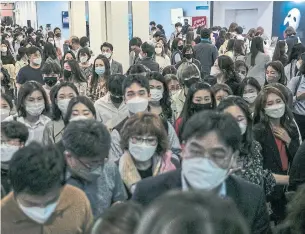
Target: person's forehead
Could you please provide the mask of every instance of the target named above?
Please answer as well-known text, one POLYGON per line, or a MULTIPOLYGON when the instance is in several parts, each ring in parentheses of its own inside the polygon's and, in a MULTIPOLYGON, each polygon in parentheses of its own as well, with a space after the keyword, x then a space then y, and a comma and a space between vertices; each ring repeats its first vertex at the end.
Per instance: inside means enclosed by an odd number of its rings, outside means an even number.
POLYGON ((103 45, 102 50, 111 50, 110 47, 104 46, 103 45))
POLYGON ((143 91, 141 90, 147 91, 145 87, 143 87, 137 83, 133 83, 128 87, 126 88, 126 92, 132 91, 134 92, 143 91))
POLYGON ((42 91, 37 90, 33 91, 30 95, 29 93, 28 97, 35 98, 43 96, 41 92, 42 91))
POLYGON ((276 94, 272 93, 271 93, 269 94, 268 94, 267 98, 267 102, 269 101, 278 100, 276 99, 281 99, 281 97, 276 94))

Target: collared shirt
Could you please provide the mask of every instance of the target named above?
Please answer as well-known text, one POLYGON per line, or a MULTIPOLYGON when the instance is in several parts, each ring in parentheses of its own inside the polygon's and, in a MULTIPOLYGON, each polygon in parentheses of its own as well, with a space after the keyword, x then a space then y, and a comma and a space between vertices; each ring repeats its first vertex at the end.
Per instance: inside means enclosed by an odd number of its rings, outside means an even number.
MULTIPOLYGON (((27 140, 26 144, 27 146, 30 142, 35 141, 41 143, 43 143, 43 133, 46 126, 49 121, 51 121, 52 120, 48 117, 44 115, 40 115, 39 119, 38 120, 35 124, 31 125, 27 122, 26 123, 24 117, 15 117, 16 119, 16 121, 23 123, 28 128, 29 134, 28 140, 27 140)), ((3 121, 14 121, 14 116, 9 116, 3 121)))
POLYGON ((94 105, 96 110, 97 118, 98 121, 102 121, 109 129, 111 129, 117 125, 126 118, 129 114, 127 106, 123 101, 120 105, 119 108, 115 107, 110 98, 110 93, 108 92, 105 96, 97 100, 94 105))
POLYGON ((172 103, 171 107, 174 113, 175 119, 178 119, 182 111, 184 105, 185 99, 184 89, 182 89, 177 92, 177 93, 172 96, 172 103))

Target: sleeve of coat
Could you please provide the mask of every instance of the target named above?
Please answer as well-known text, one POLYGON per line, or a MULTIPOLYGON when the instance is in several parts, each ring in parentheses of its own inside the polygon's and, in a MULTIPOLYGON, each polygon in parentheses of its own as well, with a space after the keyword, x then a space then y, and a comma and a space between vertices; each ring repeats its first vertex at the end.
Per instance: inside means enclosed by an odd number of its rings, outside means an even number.
POLYGON ((270 223, 269 216, 266 203, 265 195, 261 189, 260 195, 259 202, 257 206, 257 209, 255 214, 255 218, 253 224, 251 228, 251 233, 254 234, 272 234, 270 223))
POLYGON ((93 224, 93 218, 94 220, 93 216, 89 200, 87 198, 85 201, 86 208, 85 206, 85 217, 83 227, 84 228, 83 231, 84 234, 89 234, 91 233, 91 229, 93 224))
POLYGON ((119 74, 123 74, 123 68, 121 63, 117 64, 119 65, 118 68, 118 72, 119 74))
POLYGON ((305 165, 305 140, 302 145, 299 148, 295 156, 290 169, 289 174, 289 186, 288 190, 291 191, 296 191, 299 185, 305 183, 305 169, 304 171, 305 165))

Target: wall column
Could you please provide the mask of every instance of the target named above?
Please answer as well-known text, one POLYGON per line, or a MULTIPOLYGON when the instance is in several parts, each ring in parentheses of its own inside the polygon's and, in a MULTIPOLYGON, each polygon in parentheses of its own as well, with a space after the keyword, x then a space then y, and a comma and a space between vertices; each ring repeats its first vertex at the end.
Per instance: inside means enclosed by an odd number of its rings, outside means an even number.
POLYGON ((85 1, 70 1, 69 4, 69 18, 70 22, 69 26, 70 30, 70 36, 76 36, 80 38, 84 36, 86 36, 86 16, 85 11, 86 13, 85 6, 85 1))
POLYGON ((132 7, 133 27, 133 37, 137 37, 141 38, 143 42, 148 41, 149 39, 149 1, 132 1, 132 7))

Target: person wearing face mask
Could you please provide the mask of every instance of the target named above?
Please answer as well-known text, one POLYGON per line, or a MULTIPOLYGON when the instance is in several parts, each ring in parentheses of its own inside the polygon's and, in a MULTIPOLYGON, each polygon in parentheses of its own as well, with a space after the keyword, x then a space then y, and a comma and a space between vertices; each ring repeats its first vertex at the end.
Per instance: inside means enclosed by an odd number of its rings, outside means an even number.
POLYGON ((261 91, 261 87, 256 79, 252 77, 248 77, 244 79, 243 79, 240 85, 238 92, 238 96, 242 97, 248 104, 250 111, 253 115, 255 105, 255 101, 259 92, 261 91))
POLYGON ((175 74, 168 74, 164 75, 164 76, 166 84, 167 88, 168 86, 169 93, 171 97, 176 94, 176 93, 180 91, 181 88, 177 77, 175 74))
POLYGON ((181 61, 183 57, 182 53, 183 47, 183 40, 180 38, 175 38, 173 41, 171 48, 171 53, 172 51, 171 58, 171 65, 174 65, 181 61))
POLYGON ((285 212, 286 200, 284 192, 284 186, 288 185, 289 179, 289 166, 292 162, 297 150, 300 145, 299 134, 291 110, 287 107, 285 96, 276 88, 267 86, 257 95, 254 113, 254 135, 256 140, 261 144, 264 161, 264 168, 270 170, 276 179, 277 185, 272 193, 267 198, 271 213, 271 218, 276 224, 282 221, 285 217, 285 212))
POLYGON ((10 121, 14 120, 22 123, 26 125, 29 131, 29 137, 27 143, 28 144, 33 141, 43 142, 43 132, 46 125, 50 121, 50 118, 46 116, 49 111, 49 104, 47 95, 42 85, 34 81, 30 81, 21 86, 18 92, 18 97, 16 107, 17 115, 11 115, 3 121, 10 121))
POLYGON ((17 152, 20 148, 24 147, 25 144, 28 138, 29 134, 27 127, 23 124, 19 122, 15 121, 9 121, 5 122, 2 122, 1 125, 1 186, 3 187, 4 191, 2 191, 1 195, 1 199, 11 191, 11 188, 8 179, 8 173, 10 160, 11 160, 15 152, 17 152))
POLYGON ((138 37, 133 37, 129 42, 130 53, 129 56, 129 66, 135 65, 139 59, 139 54, 141 50, 140 48, 142 44, 142 40, 138 37))
POLYGON ((112 129, 123 120, 127 117, 129 113, 126 104, 123 100, 122 84, 126 76, 119 74, 110 75, 107 83, 107 89, 108 91, 105 96, 97 100, 94 104, 97 114, 97 120, 102 122, 106 125, 108 129, 112 129))
POLYGON ((173 124, 175 120, 174 117, 171 107, 171 104, 169 92, 165 79, 159 72, 150 72, 147 76, 149 80, 150 88, 150 92, 151 94, 149 104, 150 112, 155 114, 159 116, 162 119, 169 122, 171 124, 173 124))
POLYGON ((61 29, 57 27, 55 27, 53 31, 54 33, 55 38, 54 36, 54 38, 57 49, 58 47, 61 51, 63 55, 64 52, 67 52, 63 50, 65 49, 64 48, 65 40, 62 36, 61 29))
POLYGON ((204 110, 207 110, 214 109, 216 105, 215 102, 215 98, 210 85, 206 83, 202 82, 199 82, 192 85, 191 86, 188 91, 182 111, 178 119, 176 120, 175 125, 175 130, 178 136, 181 143, 182 143, 182 133, 185 127, 187 122, 194 114, 204 110))
POLYGON ((293 94, 293 106, 292 110, 296 121, 299 127, 302 137, 303 141, 305 138, 305 120, 304 122, 305 114, 305 63, 305 54, 304 52, 301 56, 301 64, 299 68, 299 76, 293 77, 288 84, 288 88, 290 89, 293 94))
POLYGON ((20 47, 20 44, 24 37, 23 36, 21 32, 17 32, 16 34, 15 32, 13 44, 12 45, 16 54, 16 51, 18 55, 18 51, 20 47))
POLYGON ((172 45, 175 38, 179 38, 182 39, 182 24, 179 22, 178 21, 175 25, 175 31, 171 34, 170 39, 169 46, 170 44, 171 51, 172 49, 172 45))
POLYGON ((239 154, 239 150, 242 137, 240 128, 232 115, 215 112, 210 110, 197 113, 189 119, 182 135, 185 146, 182 153, 182 169, 180 169, 153 177, 147 178, 138 183, 133 194, 132 199, 146 206, 159 197, 169 191, 178 190, 186 191, 193 190, 198 190, 209 191, 216 196, 228 199, 229 198, 234 201, 238 209, 245 218, 252 234, 271 233, 269 219, 263 190, 259 187, 230 174, 230 170, 239 154))
POLYGON ((201 42, 194 47, 195 54, 195 58, 200 61, 201 65, 200 69, 203 74, 203 77, 210 74, 211 68, 213 65, 215 61, 218 56, 218 52, 217 47, 211 43, 211 30, 209 29, 202 29, 201 32, 201 42))
POLYGON ((2 91, 1 93, 0 106, 1 120, 0 120, 1 122, 13 113, 13 105, 12 98, 6 94, 5 95, 2 91))
POLYGON ((18 50, 18 55, 17 53, 16 60, 17 60, 15 64, 15 72, 16 76, 17 76, 21 68, 22 68, 28 65, 29 64, 28 62, 27 49, 24 47, 20 47, 18 50))
POLYGON ((77 60, 79 61, 79 66, 87 81, 88 80, 89 80, 92 74, 93 65, 89 62, 91 58, 90 52, 88 48, 81 48, 79 51, 77 60))
POLYGON ((261 149, 260 143, 257 142, 253 137, 253 124, 252 115, 248 106, 247 102, 240 97, 235 96, 231 96, 221 101, 217 109, 218 111, 231 114, 237 122, 240 128, 242 136, 241 146, 240 149, 240 153, 237 159, 236 166, 232 170, 234 174, 250 182, 251 183, 259 185, 264 190, 266 195, 270 195, 273 191, 276 184, 276 180, 271 171, 267 169, 264 169, 263 162, 263 157, 260 151, 261 149))
POLYGON ((101 45, 101 49, 102 55, 103 55, 108 59, 110 64, 111 74, 123 74, 123 69, 122 64, 114 60, 113 61, 112 55, 113 57, 113 45, 107 42, 105 42, 101 45))
POLYGON ((48 97, 49 103, 51 103, 50 100, 50 92, 53 87, 58 83, 61 73, 61 69, 59 65, 54 61, 49 61, 45 63, 44 64, 42 68, 43 80, 44 78, 45 83, 43 86, 44 89, 48 97))
POLYGON ((155 45, 155 60, 159 65, 159 72, 162 73, 163 69, 168 66, 172 64, 171 63, 169 56, 165 54, 164 48, 162 43, 158 42, 155 45))
POLYGON ((242 80, 246 78, 248 73, 248 67, 244 61, 242 60, 238 60, 234 62, 234 64, 235 72, 238 73, 238 74, 241 79, 242 80))
POLYGON ((199 69, 201 66, 201 65, 200 61, 194 58, 194 50, 192 45, 185 45, 182 50, 182 54, 183 56, 182 60, 175 64, 175 68, 178 69, 181 64, 185 62, 194 63, 199 69))
POLYGON ((107 92, 107 87, 106 85, 108 80, 111 73, 110 64, 108 59, 103 55, 99 55, 94 61, 93 66, 92 75, 89 81, 88 80, 90 91, 90 97, 93 102, 105 96, 107 92))
POLYGON ((31 46, 33 47, 28 48, 27 50, 27 54, 30 64, 20 69, 16 79, 16 85, 19 90, 20 86, 28 81, 35 81, 43 85, 44 83, 42 75, 41 68, 42 59, 40 51, 37 47, 31 46))
MULTIPOLYGON (((149 80, 145 76, 139 75, 129 75, 124 80, 122 85, 123 87, 124 102, 125 102, 130 115, 114 127, 111 133, 111 139, 112 137, 111 146, 109 157, 109 160, 117 162, 123 154, 123 150, 120 144, 121 138, 120 132, 123 128, 125 123, 129 118, 129 116, 133 116, 135 114, 141 112, 150 112, 150 106, 148 105, 151 97, 149 80)), ((176 152, 180 151, 181 147, 177 136, 173 127, 167 120, 161 119, 167 131, 167 138, 169 145, 170 149, 176 152)))
POLYGON ((134 192, 137 183, 143 179, 163 173, 174 170, 179 166, 179 160, 177 156, 172 154, 169 150, 166 131, 160 118, 151 113, 143 113, 143 112, 134 115, 127 120, 121 132, 121 145, 124 152, 119 161, 119 170, 123 181, 130 195, 134 192))
POLYGON ((1 42, 1 58, 3 65, 8 65, 10 64, 15 65, 15 60, 12 54, 10 49, 10 45, 8 41, 5 40, 1 42))
POLYGON ((54 63, 54 62, 58 64, 58 66, 60 66, 60 62, 57 56, 56 47, 55 49, 54 45, 48 42, 46 43, 45 44, 43 50, 42 59, 43 57, 43 63, 47 63, 49 62, 54 63))
POLYGON ((177 73, 177 77, 182 88, 181 90, 180 90, 172 96, 172 106, 171 106, 175 116, 176 120, 180 115, 182 111, 188 91, 188 90, 192 84, 199 82, 201 77, 199 68, 193 63, 185 62, 180 65, 178 70, 177 73))
POLYGON ((79 96, 78 90, 74 84, 70 82, 62 82, 52 88, 50 97, 51 99, 52 116, 51 117, 52 121, 48 122, 44 130, 43 135, 44 143, 45 145, 57 143, 61 140, 65 128, 64 119, 67 112, 69 103, 72 98, 79 96))
POLYGON ((94 120, 79 120, 69 123, 63 135, 64 154, 68 167, 68 176, 67 183, 76 187, 84 191, 89 199, 94 217, 97 218, 104 213, 105 210, 115 203, 122 202, 128 198, 116 164, 107 160, 111 142, 109 131, 103 124, 94 120))
POLYGON ((78 37, 74 36, 71 38, 71 43, 69 47, 70 47, 70 51, 72 51, 77 58, 77 56, 78 52, 80 48, 80 41, 78 37))
POLYGON ((151 70, 151 71, 155 71, 159 72, 160 68, 159 64, 158 63, 154 61, 153 57, 155 53, 155 51, 154 46, 148 43, 149 42, 144 42, 141 46, 141 50, 139 54, 139 59, 137 63, 137 64, 141 64, 145 66, 151 70))
POLYGON ((220 102, 228 97, 228 96, 233 95, 233 93, 231 89, 228 85, 224 84, 219 84, 217 83, 212 86, 212 92, 214 93, 216 104, 216 106, 218 106, 220 102))
POLYGON ((15 153, 9 164, 9 178, 13 191, 1 200, 1 208, 3 224, 1 227, 1 233, 13 233, 17 234, 46 232, 59 233, 89 233, 93 222, 93 217, 89 201, 83 191, 73 186, 66 184, 66 167, 63 155, 58 150, 54 145, 44 147, 36 142, 32 142, 31 144, 20 149, 15 153))

